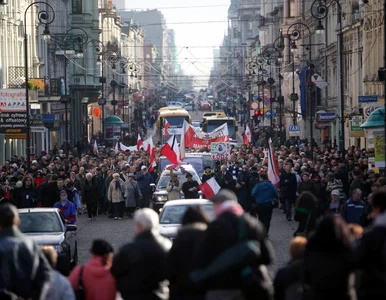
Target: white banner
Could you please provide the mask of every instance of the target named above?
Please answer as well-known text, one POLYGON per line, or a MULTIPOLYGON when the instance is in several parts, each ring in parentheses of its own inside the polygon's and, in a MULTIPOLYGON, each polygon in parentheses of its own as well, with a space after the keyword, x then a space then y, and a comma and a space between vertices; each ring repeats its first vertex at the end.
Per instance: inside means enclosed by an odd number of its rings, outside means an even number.
POLYGON ((24 89, 0 89, 0 112, 26 112, 26 94, 24 89))

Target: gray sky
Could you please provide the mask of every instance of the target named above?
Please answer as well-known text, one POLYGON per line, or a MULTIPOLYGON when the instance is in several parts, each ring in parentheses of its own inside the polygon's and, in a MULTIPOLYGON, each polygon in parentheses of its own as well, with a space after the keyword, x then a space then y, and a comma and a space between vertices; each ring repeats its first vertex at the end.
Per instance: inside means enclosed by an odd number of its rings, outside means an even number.
POLYGON ((187 74, 195 76, 198 82, 207 81, 213 62, 212 58, 214 46, 218 47, 222 41, 225 32, 227 27, 227 12, 230 4, 230 0, 197 0, 193 1, 169 0, 144 0, 138 1, 126 0, 126 9, 134 9, 139 10, 152 9, 156 8, 162 12, 167 22, 167 28, 175 29, 178 58, 181 63, 181 68, 187 74), (183 47, 189 47, 188 49, 183 47))

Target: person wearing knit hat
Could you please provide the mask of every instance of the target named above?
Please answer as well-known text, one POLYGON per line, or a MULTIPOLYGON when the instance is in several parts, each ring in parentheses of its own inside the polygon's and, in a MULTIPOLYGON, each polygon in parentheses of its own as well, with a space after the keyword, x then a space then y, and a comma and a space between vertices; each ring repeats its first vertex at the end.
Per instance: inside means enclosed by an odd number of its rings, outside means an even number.
POLYGON ((66 220, 71 224, 75 224, 76 222, 76 208, 75 204, 69 201, 68 198, 67 192, 65 190, 61 190, 60 193, 60 201, 54 204, 54 208, 58 208, 63 214, 66 220))

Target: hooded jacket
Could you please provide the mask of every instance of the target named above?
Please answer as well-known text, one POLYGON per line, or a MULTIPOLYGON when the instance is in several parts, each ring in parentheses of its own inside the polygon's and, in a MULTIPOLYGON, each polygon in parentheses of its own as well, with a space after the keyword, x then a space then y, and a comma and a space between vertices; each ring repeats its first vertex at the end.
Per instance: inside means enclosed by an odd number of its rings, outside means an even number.
MULTIPOLYGON (((85 300, 116 300, 116 285, 115 280, 110 271, 110 267, 103 264, 102 261, 102 257, 98 256, 94 256, 84 264, 83 275, 83 283, 85 291, 85 300)), ((68 278, 74 291, 76 291, 78 286, 80 270, 81 266, 76 266, 68 278)))

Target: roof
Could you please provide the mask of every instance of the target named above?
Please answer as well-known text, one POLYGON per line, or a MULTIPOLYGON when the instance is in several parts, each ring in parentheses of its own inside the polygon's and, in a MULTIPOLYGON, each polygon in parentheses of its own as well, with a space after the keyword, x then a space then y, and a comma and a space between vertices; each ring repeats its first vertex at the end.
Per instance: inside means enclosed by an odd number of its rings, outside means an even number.
POLYGON ((233 117, 221 116, 209 116, 204 118, 208 121, 211 120, 219 120, 229 121, 233 121, 237 120, 233 117))
POLYGON ((374 128, 383 127, 385 122, 385 107, 380 107, 372 112, 365 123, 363 123, 360 127, 365 129, 370 128, 374 128))
POLYGON ((115 116, 107 116, 109 117, 105 118, 104 123, 107 124, 122 124, 124 123, 119 117, 114 115, 115 116))
POLYGON ((174 200, 169 200, 169 201, 165 203, 164 207, 170 206, 185 205, 199 205, 212 204, 212 202, 208 200, 204 199, 178 199, 174 200))
POLYGON ((59 210, 56 208, 48 208, 42 207, 38 207, 36 208, 28 208, 18 209, 18 212, 21 213, 38 212, 56 212, 59 210))
POLYGON ((166 117, 175 115, 178 116, 189 116, 190 118, 190 114, 183 108, 177 107, 167 107, 166 109, 162 109, 162 107, 159 111, 159 116, 162 117, 166 117))

